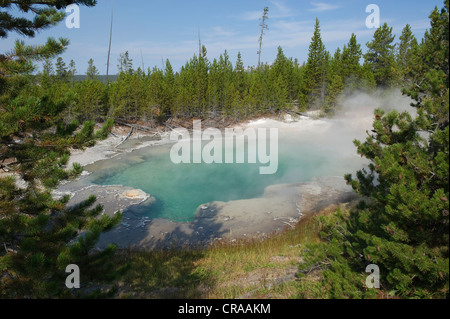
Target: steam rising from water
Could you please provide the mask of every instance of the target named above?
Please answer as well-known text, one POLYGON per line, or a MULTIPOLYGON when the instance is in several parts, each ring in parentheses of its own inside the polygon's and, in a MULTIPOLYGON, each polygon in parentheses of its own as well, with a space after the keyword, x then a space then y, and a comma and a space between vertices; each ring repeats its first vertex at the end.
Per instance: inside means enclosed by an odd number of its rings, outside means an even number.
POLYGON ((152 218, 164 218, 183 221, 192 219, 196 210, 200 205, 214 201, 226 201, 262 197, 264 190, 269 185, 305 182, 319 176, 343 176, 348 173, 353 174, 368 163, 356 154, 356 149, 353 143, 354 139, 365 140, 366 131, 372 129, 374 110, 380 108, 388 111, 392 110, 413 112, 410 99, 404 96, 397 90, 374 96, 362 93, 355 94, 345 99, 336 117, 329 119, 318 119, 302 118, 297 121, 283 122, 267 119, 263 119, 245 124, 244 127, 265 128, 279 128, 279 169, 276 175, 259 175, 259 164, 235 164, 223 165, 190 164, 174 165, 170 159, 170 145, 146 148, 97 164, 95 172, 87 178, 90 183, 105 185, 122 185, 140 189, 156 197, 157 203, 150 207, 141 206, 139 211, 152 218))
MULTIPOLYGON (((363 141, 367 136, 366 131, 373 129, 374 109, 381 109, 387 112, 395 110, 399 112, 407 111, 411 114, 416 114, 415 109, 409 105, 413 102, 409 97, 405 96, 398 90, 380 91, 376 96, 365 93, 357 93, 350 96, 343 101, 336 116, 332 119, 324 120, 322 124, 323 134, 315 134, 314 131, 308 132, 309 138, 319 144, 327 145, 331 151, 349 154, 356 154, 356 149, 352 142, 356 139, 363 141)), ((321 125, 319 120, 318 125, 321 125)))

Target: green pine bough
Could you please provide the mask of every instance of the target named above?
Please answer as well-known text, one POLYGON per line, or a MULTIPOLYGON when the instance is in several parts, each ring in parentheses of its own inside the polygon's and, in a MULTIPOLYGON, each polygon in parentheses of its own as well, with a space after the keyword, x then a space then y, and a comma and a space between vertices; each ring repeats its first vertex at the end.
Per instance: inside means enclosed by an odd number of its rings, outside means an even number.
POLYGON ((356 178, 347 174, 346 179, 357 193, 371 200, 363 203, 350 212, 339 212, 330 217, 320 217, 323 243, 311 246, 306 254, 306 263, 300 266, 300 274, 304 277, 313 270, 320 270, 324 279, 321 284, 329 298, 385 298, 392 297, 417 298, 449 298, 449 138, 448 25, 449 1, 445 1, 445 7, 440 11, 435 9, 430 17, 432 28, 427 32, 421 45, 416 47, 408 69, 412 85, 404 89, 404 93, 413 98, 417 114, 414 118, 408 113, 376 111, 372 130, 365 141, 355 141, 358 153, 372 162, 368 168, 358 172, 356 178), (366 287, 366 265, 377 265, 380 270, 380 290, 366 287))
MULTIPOLYGON (((58 92, 45 92, 36 86, 29 74, 35 67, 34 62, 50 59, 64 52, 68 44, 67 40, 49 38, 45 45, 27 46, 24 41, 17 41, 12 51, 0 53, 0 157, 1 169, 13 174, 0 176, 0 298, 50 298, 75 297, 82 292, 76 294, 65 287, 66 267, 70 264, 77 264, 83 271, 81 279, 85 282, 104 279, 110 281, 117 267, 109 262, 116 249, 113 245, 100 252, 92 251, 101 233, 110 229, 121 221, 121 213, 113 217, 101 216, 102 206, 94 206, 96 199, 94 195, 75 207, 67 207, 68 195, 57 201, 50 193, 61 181, 77 177, 82 171, 82 167, 75 163, 72 168, 66 168, 70 155, 69 148, 83 148, 107 137, 114 123, 109 119, 100 130, 94 133, 94 122, 85 121, 80 129, 77 120, 66 122, 65 115, 73 103, 75 95, 58 92)), ((60 10, 71 4, 94 6, 96 1, 7 1, 0 1, 0 37, 6 37, 12 32, 31 37, 38 31, 54 25, 63 19, 65 14, 60 10), (13 17, 9 12, 13 8, 35 17, 30 19, 13 17)), ((62 78, 66 76, 63 63, 59 60, 58 70, 62 78)))

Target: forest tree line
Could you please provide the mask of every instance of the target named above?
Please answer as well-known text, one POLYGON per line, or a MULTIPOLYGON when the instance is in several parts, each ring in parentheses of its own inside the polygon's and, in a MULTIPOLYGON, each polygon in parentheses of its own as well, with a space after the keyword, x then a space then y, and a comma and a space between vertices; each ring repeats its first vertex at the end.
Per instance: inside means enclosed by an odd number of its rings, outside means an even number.
POLYGON ((52 100, 71 99, 66 117, 69 121, 76 119, 82 122, 87 120, 102 121, 107 118, 129 121, 145 120, 157 125, 172 117, 187 119, 193 117, 208 118, 222 117, 235 121, 254 116, 290 111, 322 110, 324 114, 332 114, 339 103, 339 97, 357 91, 372 92, 378 88, 403 86, 408 79, 408 70, 411 66, 411 51, 419 45, 408 24, 404 29, 397 43, 391 29, 386 23, 377 29, 372 40, 366 44, 367 48, 365 55, 354 33, 346 44, 331 55, 322 42, 319 20, 316 20, 315 30, 310 45, 307 61, 301 64, 295 59, 286 57, 282 48, 278 47, 277 57, 272 64, 264 64, 259 67, 245 67, 240 52, 234 62, 226 50, 217 58, 209 60, 205 46, 184 65, 178 73, 174 71, 170 61, 166 59, 164 68, 135 68, 128 52, 121 54, 118 63, 119 74, 114 81, 101 81, 98 70, 91 58, 84 80, 79 81, 74 60, 67 64, 60 56, 56 61, 46 60, 40 73, 29 77, 29 84, 22 93, 37 96, 48 95, 52 100))

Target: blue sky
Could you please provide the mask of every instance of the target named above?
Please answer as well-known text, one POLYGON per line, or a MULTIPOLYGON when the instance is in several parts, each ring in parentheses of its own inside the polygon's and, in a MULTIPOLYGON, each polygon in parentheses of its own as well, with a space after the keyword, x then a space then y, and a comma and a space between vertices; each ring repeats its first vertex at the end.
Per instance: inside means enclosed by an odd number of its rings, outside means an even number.
MULTIPOLYGON (((257 65, 258 40, 260 31, 259 21, 265 6, 269 7, 269 29, 264 37, 262 55, 262 61, 270 63, 275 59, 278 45, 282 47, 286 56, 296 58, 301 62, 307 59, 308 48, 313 33, 316 16, 320 21, 323 42, 332 55, 338 46, 342 48, 348 41, 352 33, 356 33, 358 41, 365 51, 365 44, 373 38, 374 29, 366 28, 366 19, 370 14, 365 12, 368 4, 376 4, 380 9, 381 23, 387 22, 393 29, 397 40, 404 26, 409 23, 416 36, 420 39, 429 27, 429 15, 435 6, 443 8, 443 0, 412 1, 400 0, 342 0, 338 1, 318 0, 300 1, 296 0, 160 0, 99 0, 97 6, 93 8, 80 7, 80 29, 68 29, 63 21, 59 26, 41 32, 34 39, 25 39, 27 44, 36 44, 44 42, 48 36, 69 38, 71 45, 62 56, 67 63, 72 59, 76 62, 78 74, 84 74, 87 68, 87 61, 92 57, 101 74, 105 74, 108 48, 111 8, 114 7, 114 25, 111 62, 111 74, 117 73, 117 59, 121 53, 128 50, 136 68, 144 63, 145 68, 162 67, 162 60, 169 59, 177 72, 198 50, 198 33, 200 29, 201 38, 208 51, 208 57, 211 61, 226 49, 234 63, 239 50, 246 66, 257 65)), ((15 39, 21 37, 11 33, 8 39, 0 39, 0 51, 4 51, 12 47, 15 39)))

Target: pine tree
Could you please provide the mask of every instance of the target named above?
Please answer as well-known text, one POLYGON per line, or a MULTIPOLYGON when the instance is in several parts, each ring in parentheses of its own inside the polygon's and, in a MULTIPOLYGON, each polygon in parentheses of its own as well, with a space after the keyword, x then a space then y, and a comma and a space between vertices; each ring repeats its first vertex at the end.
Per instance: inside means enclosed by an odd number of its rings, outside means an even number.
POLYGON ((107 100, 106 91, 103 83, 102 83, 96 79, 87 79, 83 81, 76 84, 74 88, 74 91, 76 95, 76 99, 75 106, 73 110, 78 120, 82 121, 89 120, 102 120, 107 113, 107 100))
POLYGON ((249 109, 249 115, 264 114, 263 95, 263 90, 261 80, 261 73, 257 70, 253 70, 250 74, 249 85, 249 93, 247 97, 245 102, 249 109))
MULTIPOLYGON (((137 85, 135 75, 139 75, 121 72, 117 80, 111 85, 110 92, 110 100, 113 117, 128 121, 135 121, 137 112, 139 111, 137 106, 136 108, 138 94, 137 92, 139 85, 137 85)), ((162 84, 162 81, 158 80, 158 91, 153 91, 154 87, 150 87, 151 92, 158 104, 159 110, 161 106, 162 84)), ((152 72, 151 78, 156 77, 156 72, 152 72)))
POLYGON ((219 64, 216 58, 214 58, 211 64, 209 73, 208 78, 208 90, 207 95, 208 103, 214 116, 217 116, 220 102, 219 103, 220 97, 220 75, 219 64))
POLYGON ((405 76, 408 72, 408 67, 410 66, 412 57, 413 49, 415 47, 419 44, 418 43, 415 37, 412 32, 411 28, 408 23, 403 30, 401 35, 399 39, 400 39, 400 44, 399 42, 396 58, 396 64, 399 72, 399 76, 403 81, 406 80, 405 76))
POLYGON ((304 75, 305 77, 303 85, 303 94, 305 95, 308 108, 320 108, 323 103, 327 60, 327 53, 321 37, 319 20, 317 18, 313 37, 309 49, 308 58, 304 75))
POLYGON ((196 109, 195 113, 201 116, 205 116, 207 112, 207 100, 208 82, 209 62, 207 58, 207 50, 205 46, 201 46, 202 51, 201 54, 198 58, 195 68, 196 75, 196 88, 197 94, 196 109))
MULTIPOLYGON (((65 99, 53 100, 47 95, 34 96, 21 87, 11 87, 15 91, 13 98, 1 99, 0 112, 0 158, 1 168, 9 170, 15 177, 0 177, 0 244, 4 249, 0 250, 0 298, 46 298, 71 296, 71 292, 65 288, 65 267, 70 264, 76 264, 85 271, 85 280, 92 280, 91 264, 103 265, 96 268, 97 274, 110 273, 107 269, 112 265, 107 261, 116 248, 112 245, 99 254, 93 254, 92 249, 102 231, 109 229, 119 222, 120 214, 115 218, 103 217, 97 218, 102 211, 102 207, 91 208, 95 201, 95 196, 91 197, 77 207, 66 208, 68 197, 58 200, 52 199, 51 190, 62 180, 77 176, 83 170, 79 164, 69 169, 65 169, 69 158, 68 147, 82 147, 95 139, 92 122, 85 123, 79 132, 75 133, 79 123, 73 122, 67 125, 62 118, 63 110, 73 101, 68 95, 65 99), (21 178, 26 186, 20 188, 16 183, 16 178, 21 178), (6 159, 13 159, 12 164, 4 165, 6 159), (78 237, 81 231, 85 232, 84 238, 78 237)), ((64 18, 64 13, 60 10, 73 3, 93 6, 96 1, 70 1, 56 0, 43 3, 3 1, 0 6, 7 9, 1 12, 0 36, 5 37, 11 32, 18 32, 27 36, 33 36, 35 32, 55 24, 64 18), (20 11, 35 15, 35 19, 15 18, 8 12, 15 5, 20 11)), ((44 46, 27 46, 19 40, 12 52, 1 56, 0 77, 7 82, 18 77, 36 61, 53 58, 64 51, 68 43, 66 39, 54 40, 50 38, 44 46)), ((2 90, 1 95, 8 94, 2 90)))
POLYGON ((46 29, 57 24, 65 17, 65 13, 59 10, 60 9, 72 4, 84 5, 90 7, 95 6, 96 1, 92 0, 48 0, 44 2, 22 1, 5 0, 0 3, 0 7, 7 9, 1 12, 0 16, 2 23, 0 26, 0 37, 6 38, 11 31, 29 37, 34 37, 38 31, 46 29), (20 16, 16 17, 6 11, 14 6, 20 13, 29 13, 33 14, 33 19, 27 18, 20 16))
MULTIPOLYGON (((342 55, 339 48, 338 48, 329 64, 328 68, 327 77, 327 88, 326 95, 324 103, 323 111, 327 114, 331 114, 335 111, 338 104, 338 99, 340 95, 344 89, 344 82, 341 78, 347 74, 344 70, 349 64, 349 54, 346 55, 346 63, 344 66, 344 62, 343 53, 342 55)), ((344 50, 346 49, 344 46, 344 50)))
POLYGON ((327 114, 331 114, 335 111, 338 104, 338 99, 344 88, 344 84, 340 75, 333 72, 328 75, 327 91, 324 103, 323 111, 327 114))
POLYGON ((119 73, 132 74, 133 72, 133 60, 129 57, 129 53, 127 50, 125 53, 121 54, 118 60, 119 64, 117 65, 119 72, 119 73))
POLYGON ((232 82, 229 87, 227 93, 227 97, 225 107, 225 113, 227 117, 235 121, 238 121, 241 117, 243 101, 240 93, 234 82, 232 82))
POLYGON ((366 64, 370 66, 372 71, 374 74, 378 86, 383 87, 388 87, 391 85, 396 83, 396 79, 394 70, 395 68, 395 44, 393 43, 395 39, 395 35, 392 34, 392 27, 388 27, 387 23, 383 23, 385 24, 376 30, 372 41, 367 43, 367 52, 364 56, 366 64))
POLYGON ((86 79, 89 80, 93 80, 98 78, 99 73, 95 65, 94 64, 94 60, 91 58, 88 62, 88 68, 86 72, 86 79))
POLYGON ((294 76, 294 64, 291 59, 289 59, 285 56, 283 51, 281 47, 278 47, 278 51, 277 56, 272 66, 271 70, 276 76, 281 75, 283 84, 287 91, 286 100, 294 100, 296 93, 295 95, 294 81, 295 83, 294 76))
POLYGON ((356 35, 352 34, 351 38, 348 44, 344 46, 342 53, 342 67, 340 76, 341 76, 346 86, 346 89, 350 92, 361 88, 361 68, 360 61, 362 57, 362 52, 360 44, 357 43, 356 35))
POLYGON ((173 107, 175 96, 175 91, 174 93, 175 85, 175 77, 172 66, 169 60, 167 59, 166 61, 164 74, 164 78, 163 82, 164 82, 163 107, 163 112, 167 118, 171 117, 171 110, 173 107))
POLYGON ((45 59, 43 66, 41 81, 42 86, 45 88, 46 88, 50 87, 53 82, 55 73, 54 71, 54 67, 52 61, 49 59, 45 59))
POLYGON ((244 95, 246 87, 246 75, 244 65, 242 59, 241 53, 239 52, 238 51, 237 59, 234 71, 234 79, 233 79, 238 90, 242 97, 244 95))
POLYGON ((63 57, 58 57, 55 65, 56 69, 56 76, 58 80, 62 80, 64 81, 67 79, 68 75, 68 69, 65 63, 62 58, 63 57))
POLYGON ((43 67, 43 74, 50 76, 55 75, 54 67, 52 61, 50 59, 46 59, 44 62, 43 67))
POLYGON ((220 55, 218 64, 219 72, 218 94, 219 98, 219 107, 224 110, 227 102, 227 95, 232 81, 233 73, 233 66, 226 49, 223 54, 220 55))
POLYGON ((280 74, 276 77, 276 81, 274 83, 274 88, 272 93, 273 99, 273 106, 272 111, 278 112, 282 111, 286 109, 289 101, 288 100, 288 88, 286 85, 286 83, 281 74, 280 74))
POLYGON ((372 68, 370 64, 364 63, 361 68, 361 81, 359 89, 366 92, 371 93, 375 92, 377 88, 377 84, 375 76, 372 70, 372 68))
MULTIPOLYGON (((65 13, 59 10, 71 4, 85 5, 91 7, 96 4, 96 0, 51 0, 43 2, 5 0, 0 3, 2 10, 0 13, 0 38, 7 38, 9 33, 13 32, 28 37, 34 37, 37 32, 55 25, 64 19, 65 13), (11 10, 17 14, 11 13, 11 10)), ((67 47, 69 43, 68 39, 61 38, 57 40, 53 38, 48 38, 47 42, 43 45, 26 45, 24 41, 20 40, 16 40, 14 49, 7 53, 0 53, 0 76, 6 76, 9 74, 20 74, 29 73, 35 69, 34 61, 42 61, 63 52, 67 47)))
POLYGON ((432 28, 425 35, 423 43, 416 49, 411 67, 413 83, 403 91, 414 99, 418 115, 414 118, 407 112, 399 113, 395 111, 388 113, 376 109, 373 127, 365 142, 355 141, 358 153, 370 160, 368 168, 357 172, 356 179, 347 174, 346 179, 360 195, 371 198, 371 202, 363 202, 348 215, 340 212, 328 218, 322 218, 324 244, 314 245, 307 256, 308 262, 301 267, 302 273, 313 267, 327 266, 322 274, 329 283, 329 291, 332 297, 345 298, 376 297, 376 293, 411 298, 448 298, 449 290, 449 100, 448 64, 449 44, 449 1, 445 0, 445 7, 440 11, 436 8, 430 16, 432 28), (380 269, 380 280, 382 291, 368 290, 363 285, 367 276, 364 272, 367 264, 376 264, 380 269))
MULTIPOLYGON (((131 98, 129 102, 130 108, 129 106, 128 113, 132 116, 130 116, 133 121, 134 122, 138 121, 142 116, 142 109, 145 105, 144 99, 145 95, 143 83, 143 74, 139 67, 134 74, 129 76, 130 86, 129 85, 130 95, 131 98)), ((164 106, 165 98, 165 91, 164 82, 161 76, 160 84, 161 88, 161 92, 159 94, 160 104, 164 106)))
POLYGON ((72 84, 73 86, 74 82, 76 73, 77 73, 75 61, 73 60, 71 60, 69 64, 68 74, 68 78, 69 80, 72 84))

